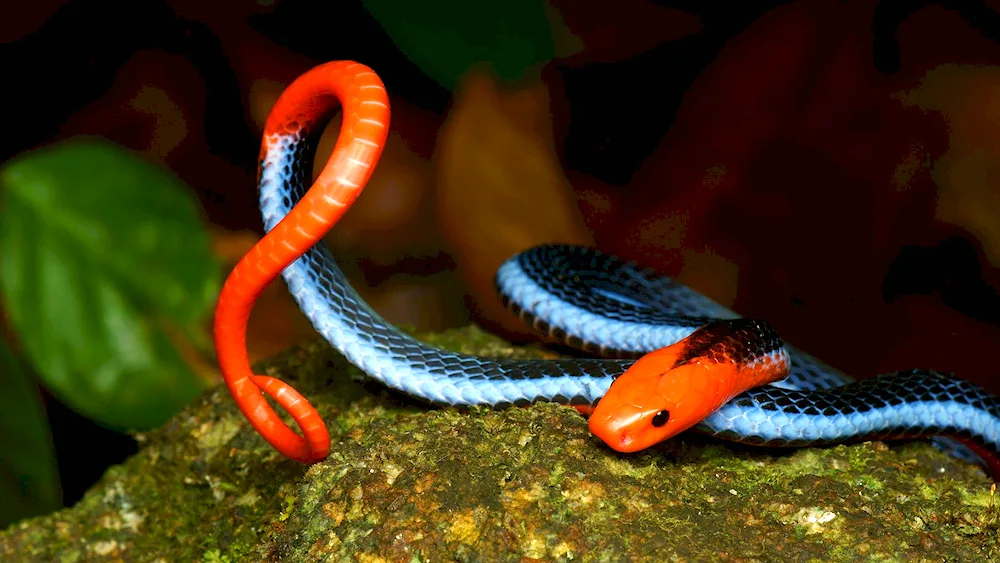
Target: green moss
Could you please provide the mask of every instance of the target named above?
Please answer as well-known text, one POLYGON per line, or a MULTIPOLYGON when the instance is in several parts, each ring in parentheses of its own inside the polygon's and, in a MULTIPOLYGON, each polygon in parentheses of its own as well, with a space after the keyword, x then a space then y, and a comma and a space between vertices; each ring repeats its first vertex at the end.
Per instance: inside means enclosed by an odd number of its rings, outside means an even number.
MULTIPOLYGON (((75 507, 15 525, 0 534, 0 561, 206 561, 385 559, 393 561, 563 559, 610 562, 629 559, 856 561, 1000 559, 998 509, 988 481, 979 470, 946 457, 924 443, 890 447, 876 443, 808 450, 766 451, 727 445, 690 433, 644 453, 621 455, 604 447, 574 410, 552 404, 509 410, 431 408, 369 382, 323 342, 314 342, 270 360, 263 371, 287 380, 315 403, 330 426, 334 447, 327 461, 308 467, 282 458, 251 430, 223 387, 215 388, 157 432, 140 435, 142 451, 108 473, 75 507)), ((443 347, 483 355, 529 357, 552 356, 535 348, 516 348, 475 328, 421 337, 443 347)))

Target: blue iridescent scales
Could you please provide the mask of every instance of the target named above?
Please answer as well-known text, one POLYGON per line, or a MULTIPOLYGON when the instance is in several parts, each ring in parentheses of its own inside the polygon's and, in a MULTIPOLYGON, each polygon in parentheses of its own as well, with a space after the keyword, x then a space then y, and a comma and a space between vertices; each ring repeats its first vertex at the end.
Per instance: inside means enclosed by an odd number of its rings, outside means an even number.
MULTIPOLYGON (((863 440, 950 436, 972 439, 991 452, 1000 449, 1000 401, 979 387, 951 375, 927 370, 906 370, 858 382, 800 350, 785 343, 791 364, 787 378, 739 394, 694 427, 705 434, 743 443, 773 446, 811 446, 863 440)), ((738 319, 738 315, 686 286, 590 248, 561 245, 547 245, 530 249, 505 262, 498 271, 497 286, 506 304, 549 339, 592 353, 634 357, 671 345, 718 319, 738 319)), ((966 459, 975 457, 952 440, 936 439, 941 448, 966 459)))
MULTIPOLYGON (((338 214, 328 221, 315 216, 306 244, 298 240, 281 260, 267 261, 263 250, 243 270, 270 263, 261 277, 264 286, 280 272, 296 302, 319 333, 349 360, 373 378, 417 398, 443 405, 524 405, 544 400, 574 405, 595 405, 640 355, 675 344, 706 325, 741 322, 738 315, 689 288, 592 249, 551 244, 531 249, 508 260, 497 272, 497 286, 504 301, 548 338, 605 357, 550 360, 484 359, 437 349, 394 328, 364 302, 350 285, 321 239, 362 189, 382 147, 373 148, 374 156, 361 151, 376 137, 372 133, 349 142, 341 139, 328 167, 341 192, 350 194, 327 205, 338 214), (361 180, 351 166, 367 168, 361 180)), ((860 440, 948 436, 963 439, 982 454, 1000 452, 1000 402, 977 386, 951 376, 930 371, 910 370, 858 382, 788 345, 788 377, 739 394, 695 425, 696 431, 744 443, 780 446, 810 446, 860 440)), ((314 95, 308 118, 291 124, 275 122, 265 134, 260 173, 260 205, 268 237, 280 226, 285 231, 295 230, 295 223, 278 225, 310 190, 311 153, 318 129, 335 110, 341 95, 324 84, 323 96, 314 95)), ((245 390, 246 382, 253 382, 288 408, 294 405, 315 431, 316 411, 286 384, 261 376, 226 377, 235 398, 255 395, 245 390)), ((234 348, 234 333, 245 329, 245 317, 261 287, 242 290, 237 283, 226 299, 241 300, 231 323, 221 296, 219 309, 226 314, 216 322, 216 346, 234 348)), ((281 108, 282 115, 297 115, 289 105, 308 101, 310 85, 327 79, 313 70, 281 108)), ((358 84, 352 92, 376 87, 358 78, 375 74, 356 63, 337 63, 333 76, 347 75, 358 84)), ((298 442, 281 452, 310 463, 326 456, 321 435, 312 451, 298 442)), ((345 124, 385 128, 388 118, 388 105, 378 119, 345 116, 345 124)), ((255 428, 276 447, 291 440, 286 433, 281 440, 271 440, 271 429, 258 418, 255 428)), ((252 421, 262 407, 256 402, 253 407, 240 406, 252 421)), ((383 97, 370 103, 387 104, 383 97)), ((283 241, 269 241, 276 248, 283 241)))

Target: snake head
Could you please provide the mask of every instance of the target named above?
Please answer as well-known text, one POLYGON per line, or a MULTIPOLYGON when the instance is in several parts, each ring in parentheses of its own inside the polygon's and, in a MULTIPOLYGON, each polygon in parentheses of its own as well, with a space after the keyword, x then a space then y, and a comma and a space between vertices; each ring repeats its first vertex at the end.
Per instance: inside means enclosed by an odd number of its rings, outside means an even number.
POLYGON ((590 430, 610 447, 618 452, 635 452, 652 446, 690 428, 719 407, 728 397, 718 388, 719 374, 714 372, 727 367, 697 360, 680 364, 678 360, 684 352, 683 343, 678 344, 646 354, 616 379, 594 409, 588 423, 590 430))
POLYGON ((646 354, 615 380, 594 409, 589 422, 590 430, 612 448, 621 452, 635 452, 665 440, 693 426, 716 410, 731 398, 747 389, 775 381, 788 375, 789 359, 783 343, 771 326, 761 321, 743 318, 717 321, 705 325, 674 345, 646 354))

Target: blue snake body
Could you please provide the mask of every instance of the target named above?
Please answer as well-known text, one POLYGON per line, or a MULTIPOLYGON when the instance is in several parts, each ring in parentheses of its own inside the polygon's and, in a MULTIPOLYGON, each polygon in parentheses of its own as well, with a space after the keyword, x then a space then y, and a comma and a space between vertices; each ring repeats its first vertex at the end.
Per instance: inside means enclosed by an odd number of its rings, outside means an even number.
MULTIPOLYGON (((559 245, 540 246, 511 258, 499 269, 496 280, 499 293, 510 308, 552 339, 610 358, 577 358, 554 360, 489 359, 440 350, 397 330, 373 310, 353 289, 322 242, 305 253, 281 273, 293 297, 318 332, 356 366, 388 386, 433 403, 452 405, 523 405, 542 400, 574 404, 595 404, 614 381, 642 353, 673 344, 711 320, 739 318, 735 313, 687 287, 591 249, 559 245)), ((787 346, 792 362, 787 379, 740 394, 695 427, 698 432, 750 444, 804 446, 870 439, 910 438, 943 434, 970 437, 991 451, 1000 451, 1000 402, 975 385, 940 373, 914 370, 857 382, 797 349, 787 346)), ((311 166, 309 138, 285 135, 261 171, 260 207, 269 232, 306 192, 311 166)), ((954 441, 939 439, 949 451, 968 458, 970 453, 954 441)))

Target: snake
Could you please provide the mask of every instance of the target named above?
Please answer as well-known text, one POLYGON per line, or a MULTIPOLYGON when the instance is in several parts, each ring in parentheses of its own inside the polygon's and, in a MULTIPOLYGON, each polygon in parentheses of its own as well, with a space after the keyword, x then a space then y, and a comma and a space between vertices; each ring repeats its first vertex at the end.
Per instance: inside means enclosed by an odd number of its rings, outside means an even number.
POLYGON ((689 429, 721 439, 762 446, 808 447, 859 441, 934 438, 964 444, 983 459, 992 475, 1000 475, 1000 401, 979 386, 950 374, 913 368, 857 381, 783 341, 768 322, 743 317, 680 282, 596 249, 564 244, 543 244, 514 255, 498 268, 494 282, 505 306, 536 330, 542 340, 572 347, 581 353, 550 360, 489 358, 438 349, 392 326, 356 293, 322 239, 355 202, 371 175, 387 140, 390 114, 388 94, 380 77, 369 67, 353 61, 332 61, 312 68, 293 81, 280 95, 265 122, 258 167, 259 204, 266 234, 238 261, 222 286, 214 314, 214 341, 221 374, 236 404, 256 432, 285 457, 307 464, 323 461, 331 451, 330 433, 315 407, 293 387, 277 378, 253 373, 245 342, 252 307, 264 289, 280 275, 300 309, 326 341, 368 376, 417 399, 437 405, 507 407, 552 402, 568 405, 589 416, 588 429, 611 449, 625 454, 646 449, 689 429), (313 152, 323 130, 342 107, 340 133, 330 158, 312 182, 313 152), (301 433, 295 431, 274 411, 267 396, 288 413, 301 433))

